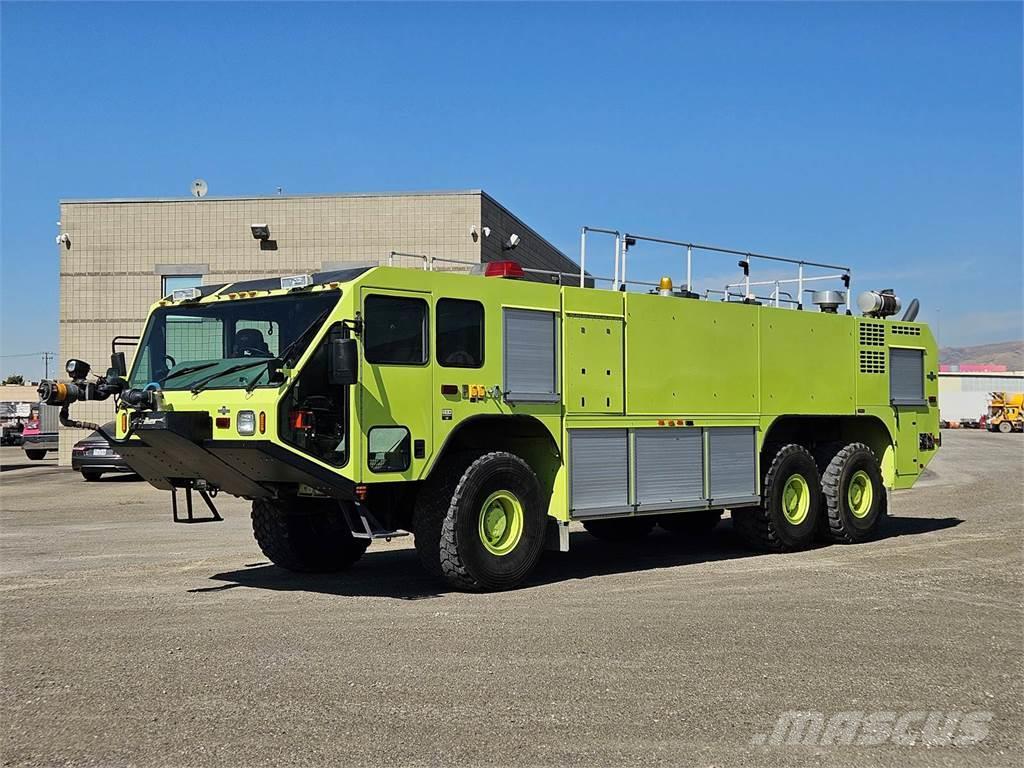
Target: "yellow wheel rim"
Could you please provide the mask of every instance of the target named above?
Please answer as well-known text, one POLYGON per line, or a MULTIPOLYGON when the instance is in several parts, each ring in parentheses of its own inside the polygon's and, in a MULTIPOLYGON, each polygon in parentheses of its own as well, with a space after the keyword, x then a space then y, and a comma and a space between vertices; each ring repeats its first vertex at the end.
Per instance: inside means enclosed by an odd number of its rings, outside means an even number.
POLYGON ((847 503, 852 515, 858 518, 864 518, 870 513, 873 501, 873 486, 870 476, 863 470, 859 470, 851 476, 847 491, 847 503))
POLYGON ((783 487, 782 500, 782 510, 787 522, 793 525, 799 525, 807 518, 810 507, 810 488, 805 478, 800 474, 793 474, 786 481, 783 487))
POLYGON ((524 519, 523 508, 517 497, 509 491, 497 491, 489 496, 481 506, 478 523, 478 532, 481 542, 487 551, 496 556, 504 556, 513 551, 521 539, 524 519))

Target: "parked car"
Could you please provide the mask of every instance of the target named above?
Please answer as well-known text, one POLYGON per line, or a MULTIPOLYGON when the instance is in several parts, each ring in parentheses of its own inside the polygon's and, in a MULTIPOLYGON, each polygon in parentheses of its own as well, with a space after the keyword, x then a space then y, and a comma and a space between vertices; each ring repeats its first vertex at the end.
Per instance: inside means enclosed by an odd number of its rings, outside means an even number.
POLYGON ((31 419, 26 422, 22 435, 22 446, 27 458, 31 460, 43 460, 48 452, 58 450, 58 434, 54 431, 43 431, 40 419, 31 419))
MULTIPOLYGON (((99 431, 95 431, 78 442, 72 447, 72 468, 80 472, 86 481, 97 481, 104 473, 129 473, 134 472, 119 454, 113 450, 104 436, 99 431)), ((102 426, 103 431, 112 434, 115 429, 114 422, 110 422, 102 426)))

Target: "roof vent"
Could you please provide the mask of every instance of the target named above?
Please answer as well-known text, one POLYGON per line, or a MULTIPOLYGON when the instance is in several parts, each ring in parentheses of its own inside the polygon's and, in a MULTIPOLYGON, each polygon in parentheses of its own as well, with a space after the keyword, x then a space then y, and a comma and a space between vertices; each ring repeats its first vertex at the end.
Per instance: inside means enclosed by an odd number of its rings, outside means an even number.
POLYGON ((836 314, 840 305, 846 302, 845 292, 833 290, 821 290, 812 293, 812 303, 818 306, 822 312, 836 314))

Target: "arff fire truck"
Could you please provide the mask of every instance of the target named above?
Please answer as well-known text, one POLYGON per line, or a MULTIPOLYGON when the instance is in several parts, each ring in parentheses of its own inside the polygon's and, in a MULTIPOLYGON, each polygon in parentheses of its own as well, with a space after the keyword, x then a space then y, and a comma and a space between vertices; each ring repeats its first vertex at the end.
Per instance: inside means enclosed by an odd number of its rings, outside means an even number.
POLYGON ((513 261, 489 262, 478 275, 380 266, 177 290, 153 305, 130 370, 119 352, 104 376, 90 376, 88 363, 71 359, 66 382, 42 382, 41 398, 61 408, 65 425, 96 427, 70 418, 67 406, 77 400, 115 398, 117 450, 151 485, 171 492, 175 519, 193 522, 192 493, 196 492, 219 519, 212 497, 221 492, 251 500, 254 535, 265 556, 286 570, 336 572, 357 561, 374 539, 411 534, 424 568, 460 589, 498 591, 526 580, 545 548, 568 551, 571 520, 604 540, 641 538, 657 525, 677 535, 709 532, 728 509, 736 529, 759 550, 794 551, 824 540, 854 544, 874 537, 888 510, 889 490, 910 488, 939 446, 936 344, 927 326, 916 321, 917 300, 899 320, 900 302, 891 291, 866 291, 858 300, 861 315, 851 313, 848 268, 839 268, 844 290, 809 291, 804 270, 825 265, 616 232, 615 273, 610 291, 584 270, 584 250, 579 275, 532 274, 513 261), (667 279, 640 286, 626 279, 626 250, 640 239, 684 247, 688 266, 683 290, 667 279), (689 263, 694 249, 741 255, 742 291, 692 292, 689 263), (797 279, 750 282, 750 262, 758 257, 797 266, 797 279), (773 284, 771 296, 756 296, 756 285, 773 284), (187 516, 178 509, 178 491, 186 494, 187 516), (796 298, 780 289, 782 283, 797 284, 796 298))

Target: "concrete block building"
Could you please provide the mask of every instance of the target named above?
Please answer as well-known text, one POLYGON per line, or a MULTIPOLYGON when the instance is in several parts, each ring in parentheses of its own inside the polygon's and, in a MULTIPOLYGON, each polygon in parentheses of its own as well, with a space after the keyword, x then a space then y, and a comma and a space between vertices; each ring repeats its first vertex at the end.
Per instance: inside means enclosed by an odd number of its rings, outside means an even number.
MULTIPOLYGON (((512 257, 525 267, 579 275, 579 266, 481 189, 468 191, 220 198, 65 200, 60 203, 60 361, 77 356, 104 371, 109 361, 111 338, 140 334, 150 305, 175 288, 268 276, 307 273, 356 265, 393 263, 423 269, 423 259, 389 254, 415 254, 435 258, 434 269, 469 269, 459 262, 481 263, 512 257), (267 226, 266 239, 256 239, 251 228, 254 223, 267 226), (507 250, 512 235, 519 236, 514 250, 507 250)), ((76 417, 101 422, 112 418, 111 403, 86 403, 75 406, 76 417)), ((70 463, 71 446, 83 433, 63 429, 60 452, 61 464, 70 463)))

